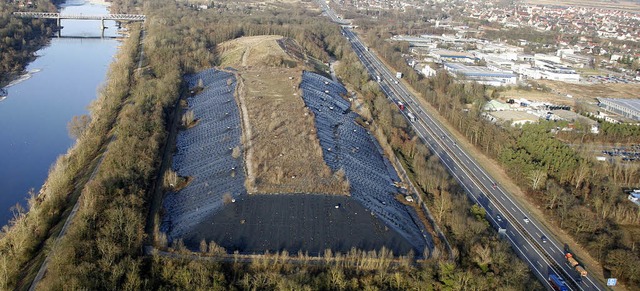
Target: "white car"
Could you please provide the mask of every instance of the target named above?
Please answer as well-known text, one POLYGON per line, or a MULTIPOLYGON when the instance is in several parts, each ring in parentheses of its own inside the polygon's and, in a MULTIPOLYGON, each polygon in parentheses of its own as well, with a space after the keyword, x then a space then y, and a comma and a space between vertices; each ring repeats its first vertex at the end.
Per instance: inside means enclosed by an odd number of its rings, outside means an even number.
POLYGON ((525 216, 523 220, 525 223, 529 223, 531 221, 526 217, 525 216))

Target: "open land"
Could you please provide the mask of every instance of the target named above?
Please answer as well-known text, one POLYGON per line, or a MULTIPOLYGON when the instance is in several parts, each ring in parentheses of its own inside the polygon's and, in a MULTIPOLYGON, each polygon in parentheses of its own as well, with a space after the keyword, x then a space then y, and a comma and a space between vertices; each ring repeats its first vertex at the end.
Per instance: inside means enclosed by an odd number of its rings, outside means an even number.
POLYGON ((279 36, 257 36, 240 38, 223 44, 218 48, 222 53, 221 66, 236 68, 243 87, 238 95, 247 111, 249 130, 245 130, 245 140, 247 144, 248 189, 249 193, 318 193, 348 195, 349 188, 343 176, 336 172, 332 172, 322 159, 322 151, 315 132, 313 119, 302 101, 298 87, 303 70, 297 66, 298 61, 286 53, 281 46, 292 47, 296 44, 288 41, 279 36))
POLYGON ((542 80, 540 83, 565 96, 568 94, 573 96, 573 98, 582 98, 592 100, 596 97, 617 98, 637 98, 638 96, 637 92, 640 87, 638 84, 614 84, 610 83, 606 84, 577 84, 542 80))
POLYGON ((551 91, 539 91, 534 88, 531 90, 521 90, 516 87, 500 93, 500 99, 507 100, 507 99, 524 98, 534 101, 547 102, 562 105, 568 105, 574 107, 577 101, 588 104, 592 104, 596 101, 595 97, 618 98, 638 98, 637 92, 640 88, 639 84, 625 84, 619 83, 615 84, 611 83, 607 84, 577 84, 554 81, 546 80, 537 80, 536 82, 549 88, 551 91))
POLYGON ((616 1, 594 0, 580 1, 582 0, 563 0, 559 1, 549 0, 527 0, 526 3, 533 5, 543 5, 566 6, 588 7, 605 9, 620 10, 634 12, 640 12, 640 4, 636 2, 632 1, 616 1))

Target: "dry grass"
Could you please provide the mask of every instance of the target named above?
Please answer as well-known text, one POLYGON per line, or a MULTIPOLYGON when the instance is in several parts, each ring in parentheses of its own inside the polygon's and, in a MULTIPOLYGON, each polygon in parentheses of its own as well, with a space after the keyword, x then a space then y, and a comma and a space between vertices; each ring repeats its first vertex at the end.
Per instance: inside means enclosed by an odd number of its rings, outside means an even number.
POLYGON ((345 195, 349 195, 349 185, 342 171, 333 173, 323 160, 321 147, 315 131, 314 118, 304 105, 299 88, 303 68, 300 60, 288 55, 279 45, 280 36, 243 37, 219 45, 221 67, 233 67, 238 70, 238 96, 243 118, 243 141, 246 152, 247 176, 247 190, 251 193, 259 194, 276 193, 319 193, 345 195))
POLYGON ((504 92, 500 92, 500 100, 505 101, 509 99, 513 99, 524 98, 533 101, 554 103, 555 104, 568 105, 573 107, 575 104, 575 100, 570 98, 566 98, 566 94, 562 96, 556 93, 540 91, 536 90, 521 90, 514 88, 504 92))
POLYGON ((538 82, 564 95, 569 94, 576 98, 581 98, 593 100, 593 98, 597 97, 620 98, 637 98, 638 94, 637 93, 640 88, 640 85, 636 84, 577 84, 558 82, 545 80, 538 82))
POLYGON ((568 105, 573 107, 578 101, 589 103, 595 102, 595 97, 620 98, 637 98, 637 92, 640 88, 639 84, 576 84, 545 80, 537 80, 538 83, 551 89, 551 92, 547 92, 535 90, 526 91, 515 88, 500 93, 500 99, 504 101, 510 99, 525 98, 534 101, 548 102, 556 104, 568 105), (566 96, 571 94, 572 98, 566 96))
POLYGON ((527 0, 526 3, 532 5, 561 5, 583 7, 589 7, 607 9, 616 10, 620 10, 634 12, 640 12, 640 6, 637 2, 631 1, 616 1, 594 0, 562 0, 558 1, 554 0, 527 0))

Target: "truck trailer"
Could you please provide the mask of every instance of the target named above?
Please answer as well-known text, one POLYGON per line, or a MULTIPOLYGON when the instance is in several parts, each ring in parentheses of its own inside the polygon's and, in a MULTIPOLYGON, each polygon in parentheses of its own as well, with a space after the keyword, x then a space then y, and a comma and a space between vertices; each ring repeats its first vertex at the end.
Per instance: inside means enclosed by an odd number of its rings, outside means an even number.
POLYGON ((568 252, 565 254, 565 258, 567 259, 568 264, 576 270, 581 276, 586 277, 588 273, 573 256, 570 252, 568 252))
POLYGON ((410 112, 408 113, 407 114, 408 119, 412 122, 415 122, 416 121, 416 117, 410 112))
POLYGON ((548 278, 548 282, 550 283, 554 290, 561 291, 568 291, 569 289, 567 287, 565 282, 564 281, 561 277, 554 274, 549 274, 548 278))

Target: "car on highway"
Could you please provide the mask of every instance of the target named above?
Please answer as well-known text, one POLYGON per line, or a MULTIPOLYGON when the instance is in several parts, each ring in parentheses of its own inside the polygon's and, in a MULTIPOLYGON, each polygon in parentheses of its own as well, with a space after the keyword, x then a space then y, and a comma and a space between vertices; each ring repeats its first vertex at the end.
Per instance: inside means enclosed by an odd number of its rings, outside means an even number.
POLYGON ((492 182, 492 188, 495 189, 497 188, 497 184, 494 182, 492 182))
POLYGON ((500 222, 498 223, 502 222, 502 219, 500 215, 496 215, 496 218, 497 222, 500 222))
POLYGON ((547 240, 546 236, 542 235, 544 236, 541 236, 541 241, 544 243, 548 242, 547 241, 547 240))
POLYGON ((531 221, 526 217, 524 217, 523 220, 525 223, 529 223, 531 221))

